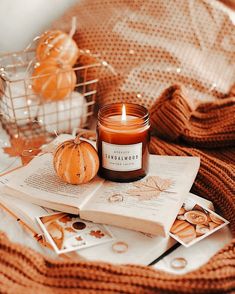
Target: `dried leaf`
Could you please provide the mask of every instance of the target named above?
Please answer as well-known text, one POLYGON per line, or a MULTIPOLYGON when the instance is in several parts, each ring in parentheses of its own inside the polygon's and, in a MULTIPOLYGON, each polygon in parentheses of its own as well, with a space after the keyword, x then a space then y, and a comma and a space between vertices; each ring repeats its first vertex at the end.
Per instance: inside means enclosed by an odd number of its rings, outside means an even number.
POLYGON ((22 150, 24 150, 25 141, 23 139, 19 138, 12 138, 14 139, 10 139, 11 147, 4 147, 3 149, 5 154, 6 152, 10 157, 21 156, 22 152, 22 150))
POLYGON ((5 153, 12 157, 21 157, 22 163, 24 165, 28 163, 41 151, 40 147, 44 144, 46 143, 46 138, 45 136, 41 136, 33 139, 24 139, 19 137, 17 138, 11 138, 10 140, 11 146, 9 147, 4 147, 3 149, 5 153))
POLYGON ((84 239, 80 236, 79 236, 75 238, 77 241, 82 241, 84 239))
POLYGON ((89 234, 92 236, 96 237, 94 238, 99 238, 99 239, 105 236, 105 234, 100 230, 95 230, 97 231, 91 230, 89 234))
POLYGON ((174 182, 170 179, 163 179, 157 176, 150 176, 144 181, 133 184, 133 186, 137 188, 138 189, 132 189, 127 191, 127 192, 130 196, 137 197, 139 201, 150 200, 156 198, 160 196, 161 192, 166 192, 167 189, 170 188, 173 183, 174 182))
POLYGON ((145 200, 150 200, 154 198, 156 198, 160 195, 160 191, 156 190, 151 191, 147 190, 132 190, 128 191, 128 194, 134 197, 138 197, 138 200, 144 201, 145 200))
POLYGON ((70 215, 66 214, 66 215, 59 219, 60 222, 65 223, 70 222, 72 219, 70 215))
POLYGON ((66 227, 65 230, 72 233, 76 233, 76 231, 74 229, 70 227, 66 227))

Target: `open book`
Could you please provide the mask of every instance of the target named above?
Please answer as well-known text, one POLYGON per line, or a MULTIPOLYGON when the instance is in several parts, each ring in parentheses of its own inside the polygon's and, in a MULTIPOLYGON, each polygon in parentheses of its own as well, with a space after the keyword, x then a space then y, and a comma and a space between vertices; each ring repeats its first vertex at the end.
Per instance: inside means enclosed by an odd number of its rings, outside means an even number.
MULTIPOLYGON (((164 239, 160 236, 154 236, 120 228, 113 226, 108 226, 109 230, 114 234, 115 240, 111 243, 107 243, 101 244, 95 247, 87 248, 76 251, 74 252, 81 258, 93 261, 101 261, 122 264, 127 263, 147 265, 151 263, 173 246, 177 242, 167 235, 164 239), (129 249, 122 253, 115 252, 112 246, 120 242, 125 242, 129 249)), ((32 230, 34 234, 41 235, 42 231, 35 218, 48 214, 52 214, 52 211, 31 203, 0 193, 0 205, 12 214, 19 220, 32 230)), ((213 210, 213 204, 207 200, 190 193, 187 196, 187 200, 191 201, 192 200, 198 203, 213 210)), ((74 258, 76 255, 70 255, 74 258)))
POLYGON ((89 183, 81 185, 72 185, 64 183, 58 178, 53 169, 53 154, 47 153, 33 159, 28 165, 13 172, 5 178, 6 184, 4 187, 4 192, 10 195, 30 202, 35 204, 56 210, 75 214, 79 214, 82 219, 105 224, 113 225, 150 234, 166 236, 170 229, 181 206, 193 183, 199 168, 200 159, 196 157, 181 157, 150 155, 150 167, 149 174, 144 178, 138 181, 130 183, 115 183, 96 177, 89 183))

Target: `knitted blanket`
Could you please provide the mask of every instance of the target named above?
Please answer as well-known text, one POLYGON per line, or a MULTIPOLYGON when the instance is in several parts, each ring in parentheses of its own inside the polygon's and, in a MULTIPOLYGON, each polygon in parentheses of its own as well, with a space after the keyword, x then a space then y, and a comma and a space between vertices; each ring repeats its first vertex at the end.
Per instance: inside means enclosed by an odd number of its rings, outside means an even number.
MULTIPOLYGON (((57 261, 49 259, 30 249, 10 242, 4 234, 0 234, 0 293, 7 293, 85 293, 209 293, 234 293, 235 287, 235 239, 228 245, 217 253, 208 263, 197 270, 182 276, 178 276, 155 270, 149 267, 130 265, 114 265, 105 263, 73 261, 57 261)), ((193 110, 187 102, 185 94, 180 86, 176 85, 166 89, 150 110, 153 133, 150 146, 151 152, 156 154, 200 156, 201 160, 201 166, 192 191, 213 201, 216 207, 220 209, 223 216, 229 220, 231 231, 235 236, 235 203, 234 194, 235 160, 234 152, 235 138, 235 97, 226 98, 217 102, 201 104, 193 110), (158 138, 163 136, 165 140, 158 138)))

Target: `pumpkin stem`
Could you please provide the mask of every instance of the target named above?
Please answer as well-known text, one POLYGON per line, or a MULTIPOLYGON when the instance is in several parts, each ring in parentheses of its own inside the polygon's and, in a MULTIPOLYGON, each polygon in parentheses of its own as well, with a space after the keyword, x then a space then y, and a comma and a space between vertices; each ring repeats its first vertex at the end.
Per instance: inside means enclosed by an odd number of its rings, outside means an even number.
POLYGON ((76 144, 80 144, 81 140, 80 142, 80 136, 78 135, 74 140, 75 145, 76 144))
POLYGON ((69 36, 72 38, 76 31, 77 21, 76 17, 74 16, 73 15, 72 20, 71 29, 69 33, 69 36))

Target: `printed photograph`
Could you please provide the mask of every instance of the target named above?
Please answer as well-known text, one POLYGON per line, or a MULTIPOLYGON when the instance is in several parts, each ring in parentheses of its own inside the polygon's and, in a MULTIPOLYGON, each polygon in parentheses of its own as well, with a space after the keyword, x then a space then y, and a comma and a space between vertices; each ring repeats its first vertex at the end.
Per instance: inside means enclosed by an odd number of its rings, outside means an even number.
POLYGON ((42 216, 37 219, 47 239, 54 249, 58 254, 72 251, 92 246, 96 246, 100 244, 105 242, 112 241, 114 237, 110 231, 105 226, 82 220, 76 215, 65 213, 55 213, 50 215, 42 216))
POLYGON ((229 222, 214 212, 206 208, 205 208, 198 204, 195 204, 191 207, 186 204, 183 204, 170 230, 170 236, 174 238, 184 246, 189 247, 220 229, 229 223, 229 222))

